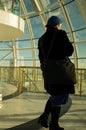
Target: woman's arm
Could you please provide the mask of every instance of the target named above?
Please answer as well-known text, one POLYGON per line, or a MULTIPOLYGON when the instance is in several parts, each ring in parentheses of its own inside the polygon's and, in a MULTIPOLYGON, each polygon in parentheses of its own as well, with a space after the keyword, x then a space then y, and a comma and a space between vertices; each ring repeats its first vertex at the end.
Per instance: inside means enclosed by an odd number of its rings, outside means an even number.
POLYGON ((65 31, 63 31, 63 39, 65 46, 65 51, 67 56, 71 56, 73 54, 74 50, 73 46, 68 37, 65 31))

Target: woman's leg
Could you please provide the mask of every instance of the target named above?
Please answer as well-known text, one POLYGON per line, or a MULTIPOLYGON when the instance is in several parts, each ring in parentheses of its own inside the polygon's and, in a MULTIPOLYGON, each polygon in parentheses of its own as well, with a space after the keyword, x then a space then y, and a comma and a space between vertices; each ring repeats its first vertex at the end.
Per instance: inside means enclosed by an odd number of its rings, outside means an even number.
POLYGON ((49 128, 49 130, 64 130, 64 128, 60 127, 59 125, 59 121, 61 106, 61 104, 66 104, 66 103, 68 99, 68 94, 63 94, 65 95, 62 94, 60 95, 53 95, 50 97, 51 105, 51 120, 49 128))
POLYGON ((49 130, 64 130, 64 128, 60 127, 59 124, 59 119, 61 107, 60 105, 56 106, 52 106, 51 109, 51 120, 49 128, 49 130))
POLYGON ((49 114, 51 110, 51 104, 50 100, 48 100, 45 107, 43 114, 40 116, 38 121, 43 127, 48 128, 48 120, 49 114))

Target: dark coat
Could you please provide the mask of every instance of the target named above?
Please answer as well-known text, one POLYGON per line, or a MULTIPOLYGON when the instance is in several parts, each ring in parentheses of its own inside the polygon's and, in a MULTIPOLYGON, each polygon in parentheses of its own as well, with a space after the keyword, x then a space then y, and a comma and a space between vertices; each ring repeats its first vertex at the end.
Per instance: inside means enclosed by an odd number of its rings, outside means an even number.
MULTIPOLYGON (((38 44, 39 54, 39 58, 41 66, 42 66, 43 62, 43 61, 46 57, 49 49, 51 40, 54 34, 55 36, 55 40, 54 40, 52 49, 49 54, 48 59, 65 59, 68 55, 68 57, 72 55, 74 50, 72 45, 67 36, 66 32, 62 30, 58 30, 54 28, 48 28, 44 34, 39 38, 38 44), (44 55, 42 50, 42 49, 44 50, 44 55)), ((55 85, 47 84, 45 82, 45 88, 48 92, 48 93, 52 94, 58 91, 58 94, 65 93, 74 93, 74 85, 71 85, 69 86, 61 84, 59 85, 53 84, 55 85), (59 92, 58 90, 59 87, 59 92)), ((41 68, 42 70, 42 67, 41 68)))

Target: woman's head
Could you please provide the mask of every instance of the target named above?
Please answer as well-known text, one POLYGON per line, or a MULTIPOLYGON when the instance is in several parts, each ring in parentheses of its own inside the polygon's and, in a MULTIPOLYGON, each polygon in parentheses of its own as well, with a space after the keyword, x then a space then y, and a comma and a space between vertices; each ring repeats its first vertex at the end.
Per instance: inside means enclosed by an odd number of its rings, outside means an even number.
POLYGON ((58 29, 61 29, 62 23, 61 19, 59 17, 55 16, 51 16, 48 20, 47 23, 47 27, 54 27, 58 29))

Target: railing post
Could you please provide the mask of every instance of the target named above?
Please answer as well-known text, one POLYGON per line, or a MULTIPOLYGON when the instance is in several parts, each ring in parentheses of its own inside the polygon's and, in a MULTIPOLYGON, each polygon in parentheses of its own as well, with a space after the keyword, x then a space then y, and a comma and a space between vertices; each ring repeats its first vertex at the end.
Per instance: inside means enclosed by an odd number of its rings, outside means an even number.
POLYGON ((80 70, 80 97, 82 94, 82 70, 80 70))
POLYGON ((25 73, 23 67, 22 69, 22 87, 24 87, 25 83, 25 73))
POLYGON ((21 93, 20 84, 20 68, 19 66, 18 73, 18 93, 20 94, 21 93))

